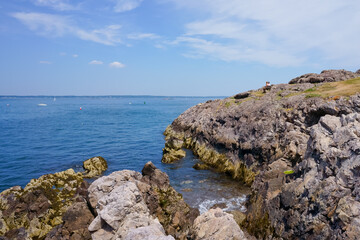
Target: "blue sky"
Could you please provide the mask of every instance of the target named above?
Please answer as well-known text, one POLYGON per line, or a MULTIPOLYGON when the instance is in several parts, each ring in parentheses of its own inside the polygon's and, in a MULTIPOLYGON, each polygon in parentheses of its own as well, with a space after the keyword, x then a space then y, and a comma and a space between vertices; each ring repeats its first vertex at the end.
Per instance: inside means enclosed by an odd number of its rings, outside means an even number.
POLYGON ((13 0, 0 2, 0 95, 159 95, 192 96, 225 96, 260 87, 267 81, 274 83, 285 83, 296 76, 310 72, 319 72, 324 69, 345 69, 355 71, 360 68, 360 2, 353 0, 342 1, 338 0, 246 0, 86 0, 13 0))

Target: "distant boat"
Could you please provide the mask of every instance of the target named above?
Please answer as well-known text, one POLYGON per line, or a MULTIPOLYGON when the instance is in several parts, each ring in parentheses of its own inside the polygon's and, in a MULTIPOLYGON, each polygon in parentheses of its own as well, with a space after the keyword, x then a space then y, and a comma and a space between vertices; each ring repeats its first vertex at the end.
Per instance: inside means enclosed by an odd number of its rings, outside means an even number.
POLYGON ((54 97, 53 101, 56 101, 56 98, 54 97))
POLYGON ((39 104, 37 105, 39 106, 47 106, 47 104, 41 103, 39 104))

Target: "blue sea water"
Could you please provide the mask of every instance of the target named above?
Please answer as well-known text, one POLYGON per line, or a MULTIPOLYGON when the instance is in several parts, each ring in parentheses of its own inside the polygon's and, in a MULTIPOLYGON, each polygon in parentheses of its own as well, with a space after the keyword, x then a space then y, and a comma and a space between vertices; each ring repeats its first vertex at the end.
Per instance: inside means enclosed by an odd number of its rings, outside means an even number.
POLYGON ((161 164, 162 150, 165 144, 163 133, 165 129, 177 116, 190 107, 213 98, 195 97, 160 97, 138 96, 106 96, 99 97, 0 97, 0 192, 12 186, 19 185, 23 187, 33 178, 37 178, 42 175, 72 168, 76 170, 81 170, 83 161, 94 156, 102 156, 107 160, 109 168, 105 174, 118 170, 128 169, 140 171, 146 162, 151 161, 159 168, 168 174, 174 188, 183 194, 186 201, 191 205, 203 211, 209 208, 212 203, 227 202, 228 208, 237 208, 243 204, 245 191, 243 187, 223 175, 210 171, 197 171, 191 168, 198 161, 188 150, 186 158, 174 164, 161 164))

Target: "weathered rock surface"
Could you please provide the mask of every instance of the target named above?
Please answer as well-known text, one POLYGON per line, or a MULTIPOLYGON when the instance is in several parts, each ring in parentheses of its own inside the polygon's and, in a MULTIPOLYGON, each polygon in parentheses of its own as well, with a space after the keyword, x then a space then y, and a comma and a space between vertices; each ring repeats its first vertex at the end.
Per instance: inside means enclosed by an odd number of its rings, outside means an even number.
POLYGON ((0 193, 0 234, 10 239, 43 239, 53 227, 63 223, 62 216, 73 203, 77 201, 82 201, 85 197, 83 194, 87 185, 83 180, 82 173, 76 173, 71 169, 53 174, 44 175, 37 179, 32 179, 30 183, 23 189, 20 187, 14 187, 0 193))
MULTIPOLYGON (((172 142, 177 142, 177 148, 189 148, 206 164, 230 175, 251 186, 252 192, 248 202, 246 219, 239 224, 251 234, 261 239, 283 238, 288 239, 356 239, 360 234, 359 222, 360 164, 360 117, 360 93, 347 97, 327 98, 313 97, 307 93, 315 87, 311 80, 303 80, 303 75, 290 85, 286 84, 273 85, 271 89, 264 94, 262 90, 250 91, 249 97, 238 99, 231 98, 211 101, 192 107, 179 116, 165 131, 166 146, 172 146, 172 142), (294 174, 284 174, 291 169, 294 174)), ((321 77, 328 81, 337 81, 348 78, 354 77, 353 73, 346 72, 342 71, 324 71, 321 77)), ((314 80, 319 87, 323 83, 314 80)))
POLYGON ((107 176, 100 178, 93 182, 89 188, 89 194, 90 204, 96 208, 97 216, 89 227, 93 239, 174 239, 173 236, 177 239, 185 239, 188 235, 193 221, 198 215, 198 211, 190 208, 183 200, 181 195, 179 194, 170 186, 168 176, 155 167, 150 161, 143 168, 142 174, 132 171, 127 170, 115 172, 107 176))
POLYGON ((360 76, 360 72, 358 69, 358 71, 354 73, 350 71, 342 70, 325 70, 320 73, 321 74, 311 73, 305 74, 299 77, 292 79, 289 83, 289 84, 308 83, 313 83, 330 82, 334 82, 341 81, 358 77, 360 76))
POLYGON ((11 188, 0 193, 0 236, 6 239, 92 239, 88 230, 88 226, 94 217, 88 206, 88 202, 87 189, 89 185, 83 178, 100 175, 107 167, 107 162, 101 157, 95 157, 84 162, 85 174, 80 172, 77 173, 72 169, 57 173, 44 175, 37 179, 32 179, 23 190, 20 186, 11 188))
POLYGON ((231 214, 223 212, 220 208, 215 208, 217 209, 212 209, 202 214, 195 219, 192 231, 193 232, 192 239, 197 240, 219 239, 226 240, 245 240, 247 239, 242 231, 236 222, 231 214))
POLYGON ((88 227, 94 218, 85 200, 80 202, 76 202, 67 209, 62 218, 63 223, 57 226, 50 231, 46 236, 45 240, 63 240, 67 239, 74 240, 80 240, 91 239, 91 236, 88 227))
POLYGON ((86 178, 92 178, 98 176, 100 176, 103 172, 107 170, 108 167, 105 159, 99 156, 97 156, 84 161, 83 164, 83 168, 85 169, 84 176, 86 178))

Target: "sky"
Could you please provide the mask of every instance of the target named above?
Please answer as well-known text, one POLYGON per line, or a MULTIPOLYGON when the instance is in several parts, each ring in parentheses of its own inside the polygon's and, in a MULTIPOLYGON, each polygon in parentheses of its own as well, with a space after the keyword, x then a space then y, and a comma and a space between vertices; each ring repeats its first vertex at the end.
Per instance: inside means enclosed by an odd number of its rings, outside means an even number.
POLYGON ((344 69, 355 71, 360 68, 360 1, 356 0, 246 0, 63 0, 2 0, 0 6, 0 95, 145 95, 178 96, 230 96, 240 92, 262 87, 267 80, 273 84, 286 83, 293 78, 303 74, 312 72, 319 73, 325 69, 344 69))

